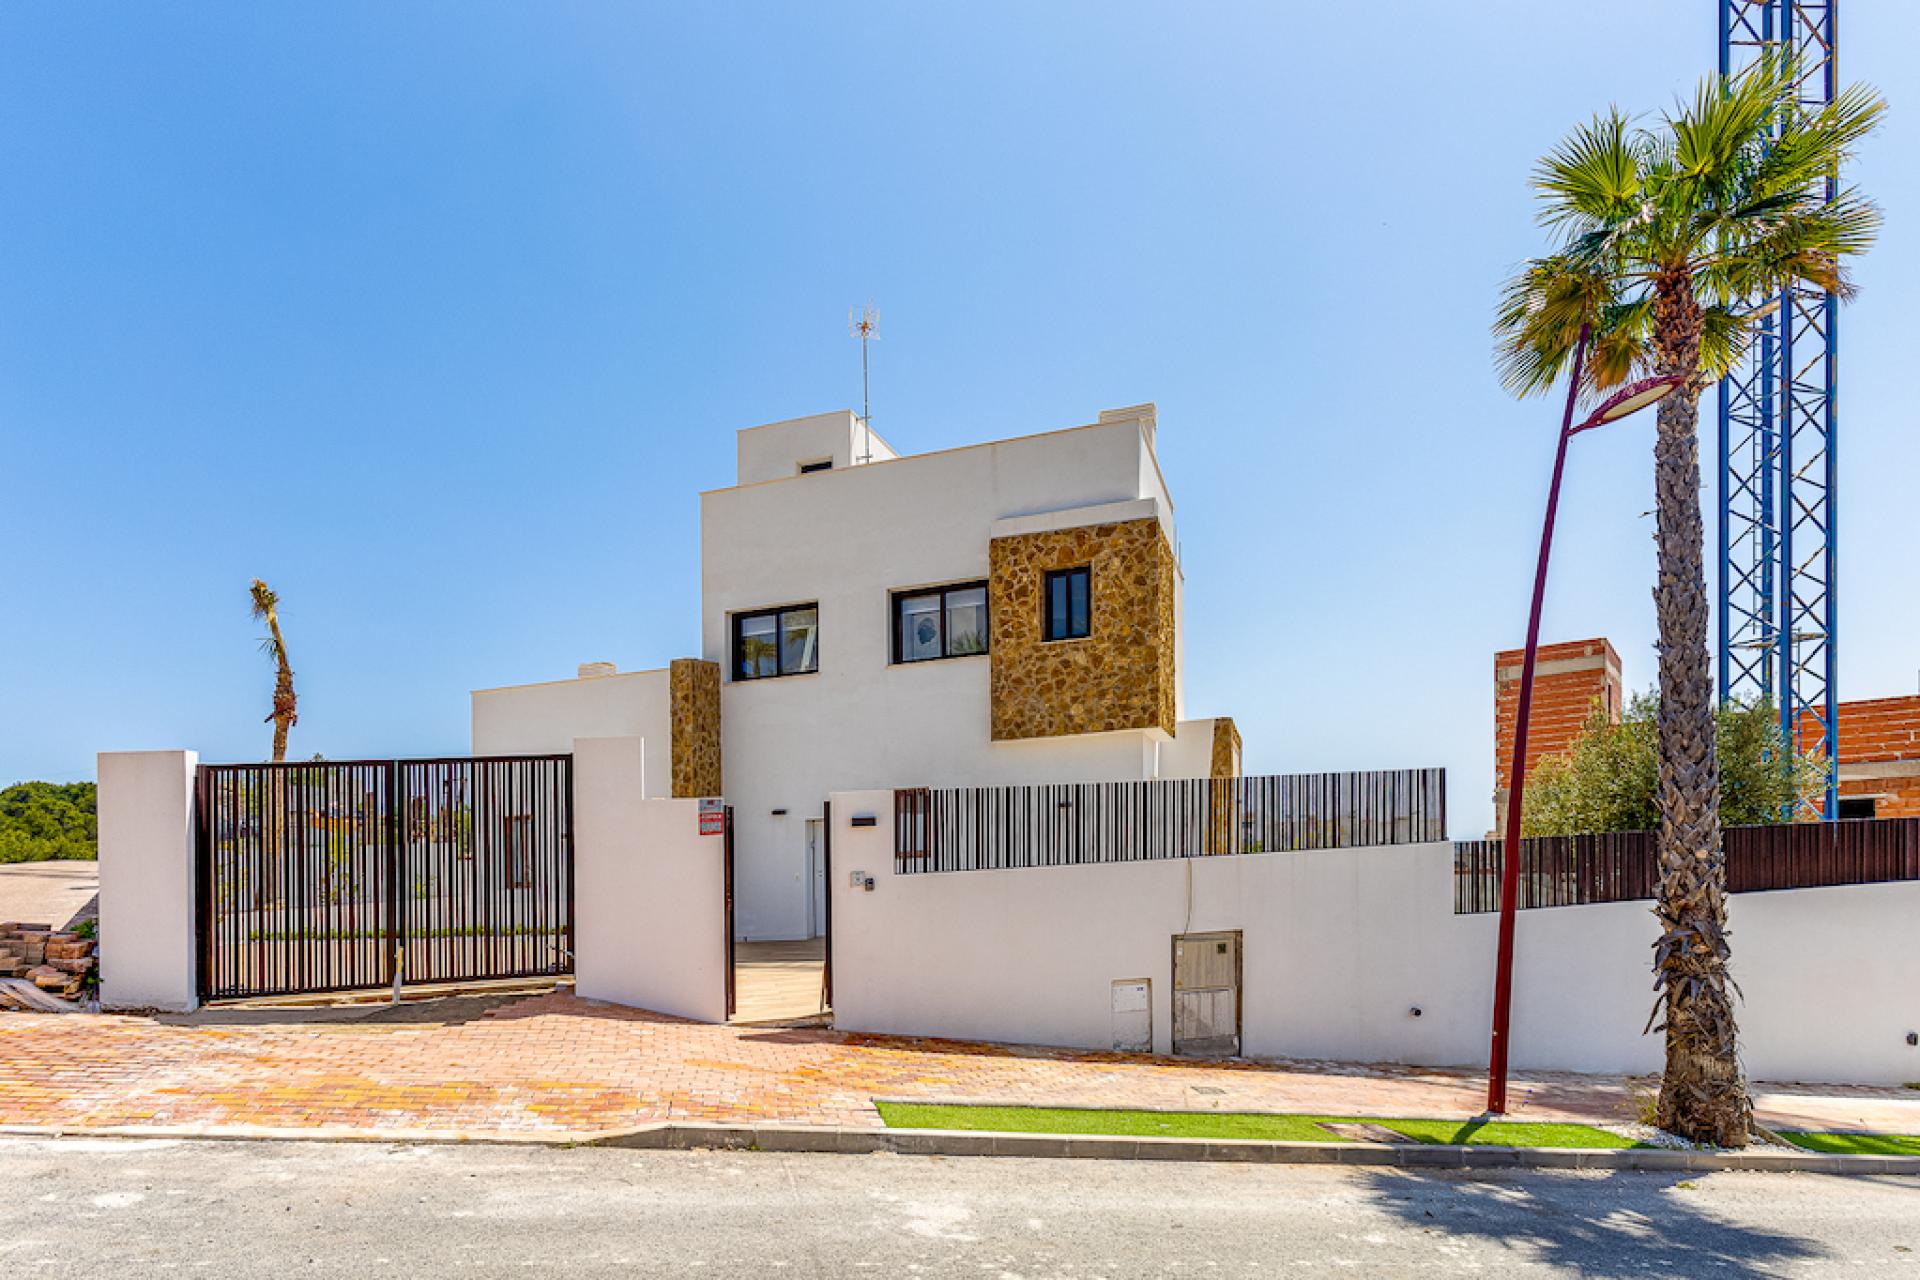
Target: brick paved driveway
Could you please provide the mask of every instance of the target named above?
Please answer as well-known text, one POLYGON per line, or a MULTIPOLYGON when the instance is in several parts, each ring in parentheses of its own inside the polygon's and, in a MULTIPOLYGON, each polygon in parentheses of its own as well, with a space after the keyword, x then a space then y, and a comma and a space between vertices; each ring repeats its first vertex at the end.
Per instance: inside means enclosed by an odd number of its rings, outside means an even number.
MULTIPOLYGON (((670 1119, 878 1126, 873 1097, 1373 1115, 1470 1116, 1481 1108, 1484 1084, 1471 1073, 1388 1067, 1222 1064, 801 1030, 711 1026, 580 1000, 564 989, 547 995, 442 1000, 362 1011, 225 1010, 179 1019, 0 1014, 0 1125, 89 1129, 158 1128, 221 1132, 274 1130, 349 1131, 365 1136, 586 1134, 670 1119)), ((1634 1082, 1620 1077, 1539 1077, 1516 1086, 1520 1119, 1632 1119, 1634 1082)), ((1890 1105, 1899 1091, 1881 1090, 1826 1101, 1802 1099, 1816 1113, 1840 1102, 1839 1117, 1890 1105)))

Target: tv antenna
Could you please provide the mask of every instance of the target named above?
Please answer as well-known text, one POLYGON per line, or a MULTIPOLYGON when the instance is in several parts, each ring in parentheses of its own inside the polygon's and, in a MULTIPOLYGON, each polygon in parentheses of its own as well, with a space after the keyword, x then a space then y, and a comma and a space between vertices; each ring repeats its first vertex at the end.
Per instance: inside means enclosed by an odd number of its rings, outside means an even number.
POLYGON ((868 349, 870 342, 878 338, 878 313, 871 303, 863 307, 850 309, 848 322, 850 336, 857 338, 861 344, 862 363, 863 409, 861 418, 863 429, 863 455, 860 460, 863 464, 871 461, 872 436, 870 422, 869 363, 868 349))

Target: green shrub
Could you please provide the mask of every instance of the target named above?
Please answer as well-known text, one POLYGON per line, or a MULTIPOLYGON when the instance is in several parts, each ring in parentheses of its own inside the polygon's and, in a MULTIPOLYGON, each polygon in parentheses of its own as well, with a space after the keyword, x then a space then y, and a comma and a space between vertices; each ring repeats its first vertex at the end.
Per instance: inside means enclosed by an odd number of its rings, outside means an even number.
POLYGON ((19 783, 0 791, 0 864, 62 859, 91 860, 97 858, 96 784, 89 782, 61 784, 36 781, 19 783))
MULTIPOLYGON (((1546 758, 1534 766, 1526 787, 1522 829, 1525 836, 1652 830, 1660 825, 1657 804, 1657 696, 1650 692, 1634 696, 1619 724, 1612 724, 1597 700, 1583 733, 1568 754, 1546 758)), ((1777 823, 1796 794, 1807 794, 1820 788, 1825 775, 1819 757, 1784 750, 1777 714, 1768 703, 1745 707, 1722 707, 1717 716, 1716 747, 1721 776, 1721 820, 1723 827, 1777 823)))

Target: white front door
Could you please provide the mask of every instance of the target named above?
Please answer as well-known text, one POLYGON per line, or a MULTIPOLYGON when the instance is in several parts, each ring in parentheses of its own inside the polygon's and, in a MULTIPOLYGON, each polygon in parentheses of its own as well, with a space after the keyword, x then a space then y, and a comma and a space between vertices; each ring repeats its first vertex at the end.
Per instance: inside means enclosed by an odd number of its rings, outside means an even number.
POLYGON ((825 931, 826 897, 827 893, 825 860, 822 845, 822 820, 811 819, 806 821, 806 834, 809 917, 809 937, 822 937, 825 931))

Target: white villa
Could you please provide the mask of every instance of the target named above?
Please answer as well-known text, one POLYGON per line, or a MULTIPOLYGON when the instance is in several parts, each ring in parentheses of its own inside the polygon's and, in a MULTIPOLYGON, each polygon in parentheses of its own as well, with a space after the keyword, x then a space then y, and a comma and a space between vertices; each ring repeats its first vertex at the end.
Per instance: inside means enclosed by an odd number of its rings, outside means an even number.
POLYGON ((471 696, 474 755, 571 752, 575 738, 642 737, 647 797, 723 795, 735 812, 735 931, 744 940, 806 939, 824 932, 823 803, 831 792, 870 789, 1238 776, 1240 740, 1230 719, 1185 720, 1181 688, 1182 577, 1173 507, 1155 452, 1156 414, 1151 404, 1102 412, 1091 425, 903 457, 846 411, 738 431, 736 483, 701 494, 702 655, 653 670, 616 674, 608 664, 585 664, 575 679, 476 691, 471 696))

